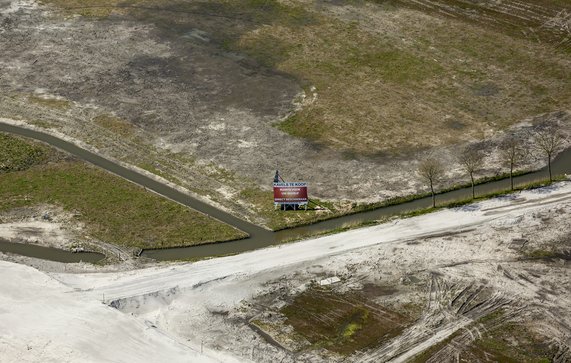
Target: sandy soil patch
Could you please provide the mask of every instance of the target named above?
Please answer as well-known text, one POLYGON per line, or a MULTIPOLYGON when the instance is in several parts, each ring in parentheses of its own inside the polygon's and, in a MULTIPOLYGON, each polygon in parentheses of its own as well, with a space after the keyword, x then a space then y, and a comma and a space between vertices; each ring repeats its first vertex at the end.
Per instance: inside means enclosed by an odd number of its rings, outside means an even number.
MULTIPOLYGON (((110 304, 123 312, 140 317, 197 348, 230 351, 236 358, 261 362, 380 361, 406 361, 434 346, 428 357, 470 357, 480 348, 495 354, 489 343, 490 336, 504 334, 510 326, 532 326, 531 334, 517 339, 537 339, 547 350, 518 351, 524 358, 538 354, 557 354, 565 361, 569 356, 570 297, 569 258, 571 227, 568 216, 571 211, 569 183, 562 183, 551 187, 487 201, 464 207, 311 240, 193 264, 172 265, 116 274, 60 274, 54 275, 66 284, 94 297, 105 293, 110 304), (376 309, 402 313, 402 306, 410 307, 412 321, 396 337, 387 337, 348 356, 319 345, 298 351, 296 347, 305 345, 313 339, 296 324, 289 324, 280 313, 315 289, 311 286, 336 275, 340 281, 329 286, 331 296, 341 297, 350 294, 366 294, 376 309), (256 319, 264 332, 251 328, 256 319)), ((355 334, 367 323, 361 316, 352 322, 355 334)), ((506 342, 506 349, 516 349, 514 343, 506 342)))

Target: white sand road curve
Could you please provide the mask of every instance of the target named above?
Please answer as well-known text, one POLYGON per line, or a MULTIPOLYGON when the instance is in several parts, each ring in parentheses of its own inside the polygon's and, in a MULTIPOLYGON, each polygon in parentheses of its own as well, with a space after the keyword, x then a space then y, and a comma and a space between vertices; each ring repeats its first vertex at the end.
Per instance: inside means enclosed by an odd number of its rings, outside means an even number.
MULTIPOLYGON (((420 216, 285 245, 258 250, 238 255, 195 262, 160 264, 147 269, 108 273, 43 273, 26 266, 0 261, 0 325, 11 328, 0 331, 0 355, 8 361, 25 361, 34 362, 57 361, 175 362, 179 361, 214 362, 249 361, 251 344, 247 343, 246 353, 238 353, 224 345, 229 342, 222 339, 219 346, 208 344, 201 355, 201 335, 191 338, 180 334, 176 326, 164 327, 144 313, 131 315, 128 308, 118 310, 100 302, 103 298, 107 304, 114 300, 138 303, 150 297, 160 304, 157 311, 166 316, 160 323, 168 321, 185 324, 194 319, 200 324, 210 324, 212 317, 200 313, 219 305, 222 310, 237 307, 243 300, 256 295, 260 285, 282 275, 285 268, 292 270, 304 268, 330 257, 340 258, 357 251, 369 251, 368 247, 381 244, 396 244, 432 236, 443 236, 490 225, 500 228, 520 223, 522 216, 550 209, 556 209, 571 202, 571 182, 561 182, 546 188, 522 192, 453 209, 448 209, 420 216), (162 299, 174 290, 176 300, 162 299), (181 305, 190 310, 176 311, 181 305)), ((403 361, 422 349, 443 340, 467 324, 470 320, 460 320, 435 333, 422 345, 396 357, 391 354, 398 361, 403 361)), ((359 358, 375 359, 376 355, 387 356, 383 351, 359 358)), ((225 334, 224 328, 214 326, 220 334, 225 334)))

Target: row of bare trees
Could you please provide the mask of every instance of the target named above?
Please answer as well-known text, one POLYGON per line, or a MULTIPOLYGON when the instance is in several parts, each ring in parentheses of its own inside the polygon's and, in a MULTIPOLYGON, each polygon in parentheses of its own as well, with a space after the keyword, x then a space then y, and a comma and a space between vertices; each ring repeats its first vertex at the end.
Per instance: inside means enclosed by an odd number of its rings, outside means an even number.
MULTIPOLYGON (((500 157, 502 164, 509 170, 510 188, 514 191, 514 173, 517 167, 522 164, 531 154, 533 149, 546 158, 550 183, 553 179, 551 164, 554 155, 561 151, 564 144, 564 139, 561 133, 556 129, 552 127, 547 127, 536 132, 531 145, 527 145, 523 139, 512 135, 503 142, 500 146, 500 157)), ((472 199, 475 199, 475 175, 483 168, 486 155, 486 151, 481 147, 473 146, 467 146, 458 156, 458 161, 471 181, 472 199)), ((445 174, 445 167, 441 160, 434 157, 428 157, 421 162, 418 168, 418 174, 425 181, 429 187, 431 192, 433 209, 436 205, 435 196, 435 187, 445 174)))

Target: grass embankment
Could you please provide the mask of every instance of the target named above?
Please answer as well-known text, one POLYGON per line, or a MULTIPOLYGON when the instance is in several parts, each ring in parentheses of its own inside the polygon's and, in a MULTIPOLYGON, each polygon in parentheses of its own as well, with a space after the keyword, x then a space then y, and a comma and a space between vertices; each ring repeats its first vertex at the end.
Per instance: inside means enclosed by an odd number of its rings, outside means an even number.
MULTIPOLYGON (((396 197, 380 202, 364 204, 327 202, 315 199, 310 203, 307 211, 303 210, 294 211, 292 210, 282 211, 273 207, 273 195, 271 191, 263 191, 259 189, 250 188, 243 191, 239 196, 256 206, 256 214, 264 217, 268 221, 267 226, 275 231, 307 225, 330 219, 407 203, 430 197, 431 193, 422 193, 396 197)), ((502 189, 495 192, 479 195, 474 199, 469 197, 462 199, 438 204, 436 208, 432 207, 401 213, 401 217, 409 217, 432 212, 441 208, 451 208, 519 191, 541 187, 549 184, 546 180, 533 182, 515 186, 513 191, 509 189, 502 189)), ((508 180, 509 173, 477 179, 475 185, 480 185, 495 181, 508 180)), ((378 223, 378 221, 368 221, 361 223, 343 226, 326 233, 338 233, 355 228, 378 223)), ((467 188, 472 185, 470 183, 452 185, 437 192, 437 197, 449 192, 467 188)), ((533 171, 522 171, 513 173, 513 177, 529 174, 533 171)), ((567 180, 565 178, 556 176, 553 181, 567 180)), ((315 234, 303 235, 303 238, 315 236, 315 234)))
POLYGON ((0 173, 5 173, 24 170, 36 165, 47 162, 52 156, 47 148, 36 144, 28 143, 24 142, 20 139, 0 133, 0 173))
POLYGON ((243 233, 225 224, 219 222, 162 197, 146 191, 142 188, 111 174, 77 161, 67 161, 49 162, 51 150, 46 147, 9 136, 0 134, 0 165, 10 165, 0 171, 0 212, 9 210, 13 208, 41 204, 51 204, 60 206, 76 214, 79 222, 85 223, 88 233, 98 239, 123 246, 143 248, 158 248, 195 245, 217 241, 230 240, 245 237, 243 233))
MULTIPOLYGON (((479 196, 473 199, 469 198, 438 204, 435 208, 431 207, 407 211, 383 217, 376 220, 370 220, 349 224, 330 230, 323 232, 310 232, 302 233, 290 239, 283 240, 282 243, 288 243, 313 237, 340 233, 354 229, 384 223, 393 218, 409 218, 435 212, 443 209, 460 207, 466 205, 478 202, 527 190, 535 189, 548 186, 553 183, 546 180, 527 183, 514 188, 514 190, 506 189, 479 196)), ((381 206, 377 205, 372 209, 376 209, 406 203, 418 199, 430 197, 430 193, 425 195, 414 195, 400 198, 396 198, 383 203, 381 206)), ((537 251, 535 255, 527 256, 531 258, 555 257, 557 253, 549 251, 537 251)), ((561 177, 554 177, 553 182, 567 180, 567 178, 561 177)), ((360 213, 359 209, 347 214, 360 213)), ((323 219, 334 218, 325 216, 323 219)), ((370 209, 362 209, 365 211, 370 209)))

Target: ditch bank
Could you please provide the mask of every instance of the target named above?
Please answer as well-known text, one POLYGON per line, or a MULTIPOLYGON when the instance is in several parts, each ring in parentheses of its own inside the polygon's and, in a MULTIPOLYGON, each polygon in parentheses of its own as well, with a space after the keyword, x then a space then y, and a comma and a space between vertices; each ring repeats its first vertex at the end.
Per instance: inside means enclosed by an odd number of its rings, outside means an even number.
MULTIPOLYGON (((352 226, 365 224, 396 215, 429 208, 432 204, 431 198, 427 197, 357 213, 338 217, 303 226, 273 232, 250 223, 218 209, 198 199, 188 195, 151 177, 147 176, 51 135, 17 126, 0 123, 0 131, 35 139, 67 152, 81 159, 177 202, 247 233, 249 237, 244 239, 189 247, 180 247, 161 249, 147 249, 141 251, 140 256, 157 260, 184 260, 237 254, 286 242, 308 236, 322 234, 352 226)), ((44 247, 29 245, 21 245, 16 249, 0 241, 0 251, 20 254, 32 257, 55 261, 54 248, 44 251, 44 247), (3 250, 9 248, 13 251, 3 250)), ((553 175, 571 174, 571 147, 560 153, 552 162, 553 175)), ((471 186, 439 194, 436 199, 442 205, 471 198, 471 186)), ((475 190, 477 195, 486 195, 509 189, 509 178, 476 185, 475 190)), ((514 177, 514 185, 519 186, 539 181, 546 178, 546 167, 538 171, 514 177)), ((84 257, 67 251, 59 250, 65 254, 76 255, 70 258, 84 257)))

